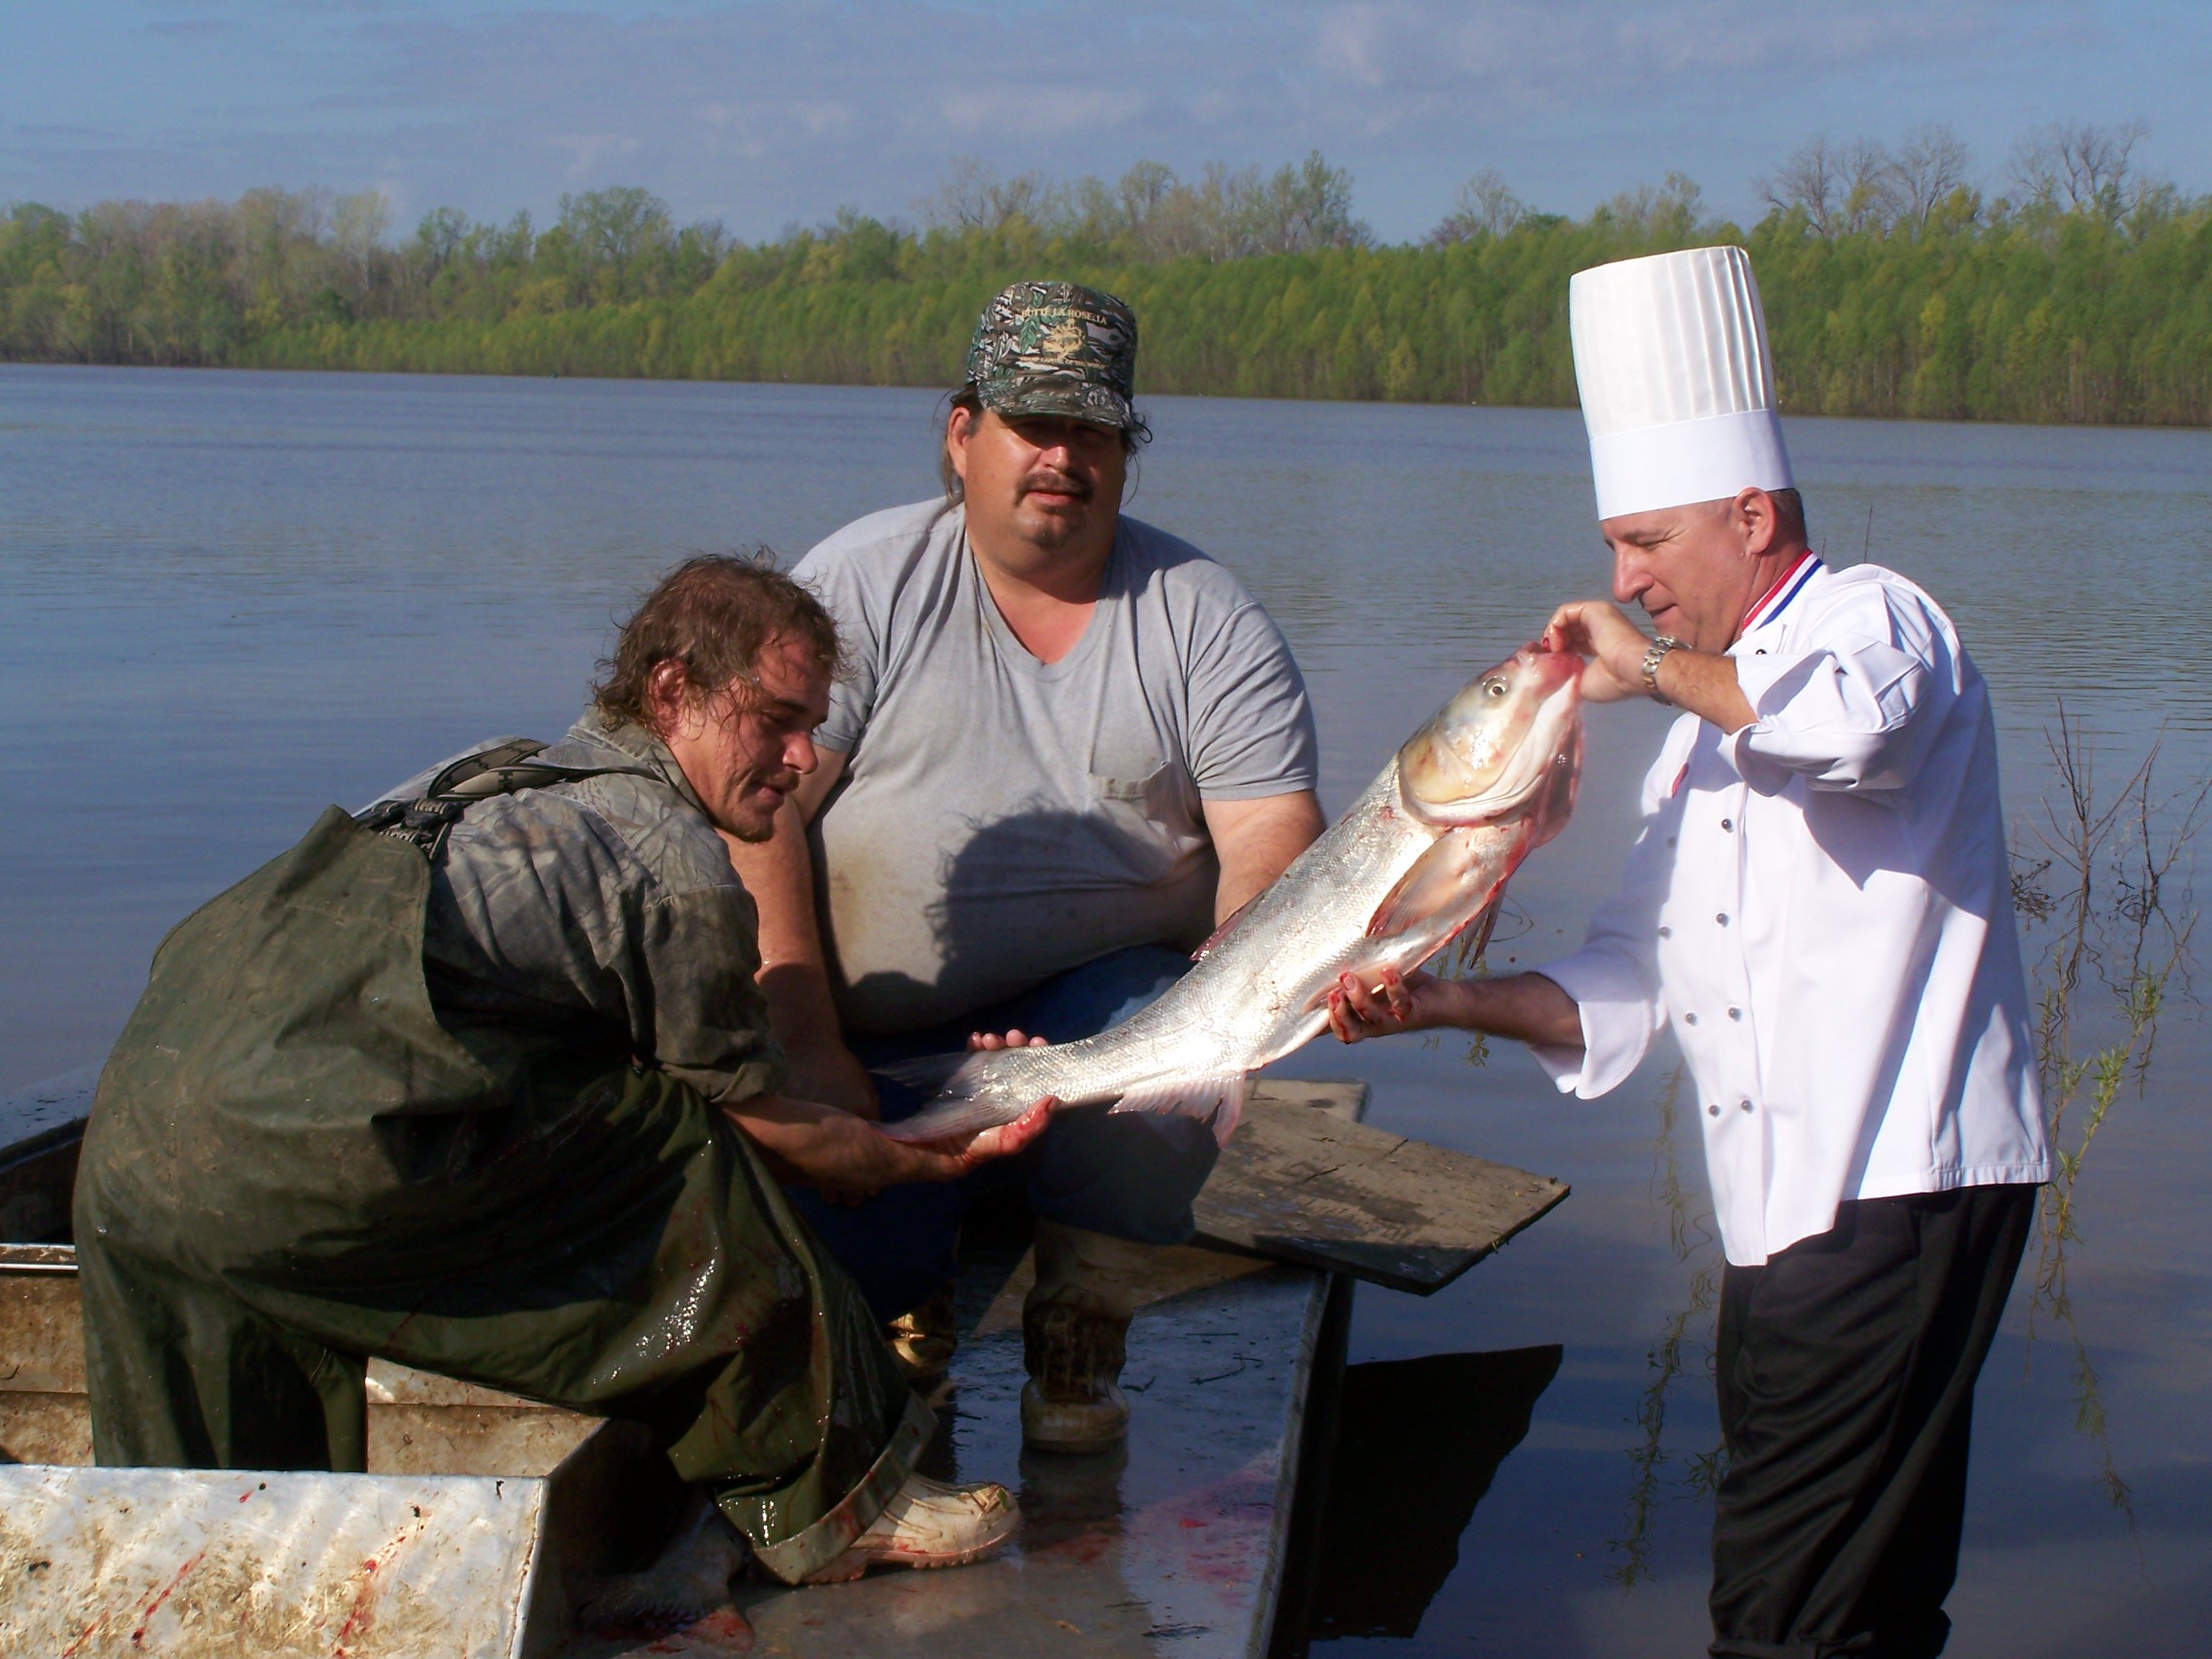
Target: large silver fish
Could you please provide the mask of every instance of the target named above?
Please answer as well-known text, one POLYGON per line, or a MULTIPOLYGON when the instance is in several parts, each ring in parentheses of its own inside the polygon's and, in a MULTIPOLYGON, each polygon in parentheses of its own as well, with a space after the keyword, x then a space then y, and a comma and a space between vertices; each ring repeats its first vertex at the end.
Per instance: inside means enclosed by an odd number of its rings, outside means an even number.
POLYGON ((1572 806, 1581 756, 1579 657, 1528 647, 1471 681, 1409 739, 1344 816, 1206 944, 1189 974, 1131 1018, 1093 1037, 1048 1047, 999 1050, 887 1068, 887 1074, 938 1091, 922 1111, 884 1129, 899 1139, 922 1140, 1009 1122, 1046 1095, 1071 1106, 1110 1102, 1115 1111, 1178 1111, 1209 1120, 1224 1144, 1235 1127, 1248 1076, 1326 1029, 1328 993, 1346 970, 1370 980, 1383 968, 1414 969, 1486 912, 1524 857, 1564 827, 1572 806))

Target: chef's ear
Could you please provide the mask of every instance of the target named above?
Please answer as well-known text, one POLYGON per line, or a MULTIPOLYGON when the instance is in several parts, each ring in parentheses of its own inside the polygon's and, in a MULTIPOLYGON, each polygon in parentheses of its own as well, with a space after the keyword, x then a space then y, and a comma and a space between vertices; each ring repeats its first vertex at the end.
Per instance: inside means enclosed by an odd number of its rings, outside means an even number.
POLYGON ((1747 557, 1757 559, 1776 550, 1782 528, 1782 517, 1774 497, 1765 489, 1753 485, 1740 492, 1729 507, 1729 516, 1747 557))

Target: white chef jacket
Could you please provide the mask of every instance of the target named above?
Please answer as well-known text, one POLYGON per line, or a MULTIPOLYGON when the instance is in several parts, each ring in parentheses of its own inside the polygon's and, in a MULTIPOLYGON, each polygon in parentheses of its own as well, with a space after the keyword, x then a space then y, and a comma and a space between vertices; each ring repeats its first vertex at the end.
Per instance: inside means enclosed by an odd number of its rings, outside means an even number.
POLYGON ((1754 609, 1729 653, 1757 720, 1732 736, 1692 714, 1678 719, 1643 787, 1643 819, 1619 895, 1593 917, 1583 950, 1541 969, 1579 1004, 1584 1048, 1534 1051, 1563 1091, 1593 1098, 1623 1083, 1668 1019, 1695 1082, 1714 1202, 1727 1260, 1747 1266, 1833 1226, 1838 1202, 2051 1176, 2010 886, 1987 689, 1942 609, 1910 580, 1873 565, 1832 572, 1808 554, 1754 609))

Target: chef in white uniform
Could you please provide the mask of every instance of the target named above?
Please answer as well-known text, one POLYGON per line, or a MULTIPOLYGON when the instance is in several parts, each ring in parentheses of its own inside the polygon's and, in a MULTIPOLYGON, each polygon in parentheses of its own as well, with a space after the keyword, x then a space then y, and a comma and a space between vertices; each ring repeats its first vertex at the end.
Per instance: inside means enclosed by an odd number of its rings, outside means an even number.
POLYGON ((1834 572, 1811 551, 1778 422, 1763 317, 1747 255, 1732 247, 1690 250, 1585 270, 1571 282, 1571 332, 1603 533, 1616 559, 1613 599, 1563 605, 1549 625, 1552 643, 1589 657, 1582 687, 1594 702, 1648 696, 1682 709, 1642 788, 1642 821, 1618 896, 1595 916, 1582 950, 1533 974, 1452 983, 1419 975, 1339 983, 1331 1022, 1343 1041, 1449 1024, 1522 1039, 1563 1090, 1592 1098, 1626 1081, 1668 1025, 1694 1078, 1726 1267, 1717 1338, 1717 1382, 1730 1462, 1716 1501, 1713 1655, 1914 1656, 1941 1652, 1962 1524, 1972 1389, 2004 1306, 2049 1162, 2014 916, 1988 691, 1942 609, 1910 580, 1872 565, 1834 572), (1620 606, 1634 602, 1658 630, 1649 638, 1620 606))

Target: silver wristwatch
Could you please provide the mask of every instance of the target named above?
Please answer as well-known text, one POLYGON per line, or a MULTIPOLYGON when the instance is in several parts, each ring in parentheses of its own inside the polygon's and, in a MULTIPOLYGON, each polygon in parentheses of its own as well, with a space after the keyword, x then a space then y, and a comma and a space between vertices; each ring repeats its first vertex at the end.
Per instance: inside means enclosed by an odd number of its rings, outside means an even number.
POLYGON ((1658 686, 1656 678, 1659 665, 1667 653, 1685 645, 1685 641, 1674 637, 1662 635, 1656 638, 1649 646, 1642 659, 1641 674, 1644 689, 1652 699, 1665 706, 1674 706, 1671 700, 1663 695, 1658 686))

